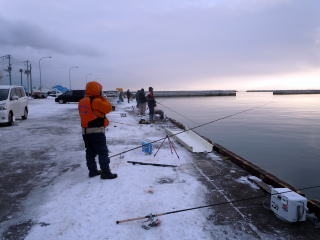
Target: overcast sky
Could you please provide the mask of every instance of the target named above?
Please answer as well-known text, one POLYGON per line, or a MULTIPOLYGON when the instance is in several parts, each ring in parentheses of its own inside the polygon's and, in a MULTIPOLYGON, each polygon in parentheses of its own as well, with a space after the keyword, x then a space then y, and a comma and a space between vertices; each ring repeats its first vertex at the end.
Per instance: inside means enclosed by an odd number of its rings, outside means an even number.
MULTIPOLYGON (((92 0, 88 1, 72 0, 30 0, 26 1, 0 0, 0 56, 9 54, 13 56, 14 83, 19 83, 20 79, 18 70, 24 65, 20 62, 27 59, 32 61, 34 83, 38 86, 39 78, 38 59, 44 56, 52 56, 52 59, 45 59, 41 61, 43 81, 47 88, 57 83, 69 87, 69 68, 76 65, 80 67, 71 71, 72 89, 84 88, 86 74, 88 79, 101 82, 106 90, 118 87, 137 89, 143 87, 154 86, 155 90, 222 89, 272 89, 320 88, 320 0, 139 0, 92 0)), ((7 73, 2 72, 3 78, 0 83, 8 82, 7 73)), ((5 61, 0 61, 1 70, 7 66, 5 61)))

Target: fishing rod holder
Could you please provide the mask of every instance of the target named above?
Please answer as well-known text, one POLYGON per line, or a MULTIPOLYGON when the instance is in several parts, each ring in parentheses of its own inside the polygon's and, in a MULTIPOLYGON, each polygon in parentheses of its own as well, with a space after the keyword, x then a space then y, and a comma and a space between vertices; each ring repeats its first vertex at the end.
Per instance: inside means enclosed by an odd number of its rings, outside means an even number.
POLYGON ((154 157, 156 156, 160 149, 163 145, 166 139, 168 139, 169 146, 171 151, 171 154, 175 153, 178 159, 180 159, 180 158, 177 152, 174 144, 170 138, 168 134, 166 136, 161 143, 159 147, 154 155, 154 157))

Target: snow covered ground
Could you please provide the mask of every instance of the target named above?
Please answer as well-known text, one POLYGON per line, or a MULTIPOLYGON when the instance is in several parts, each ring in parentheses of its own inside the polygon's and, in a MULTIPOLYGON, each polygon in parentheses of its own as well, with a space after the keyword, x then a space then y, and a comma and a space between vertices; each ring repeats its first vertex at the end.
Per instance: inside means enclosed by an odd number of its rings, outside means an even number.
MULTIPOLYGON (((131 218, 204 205, 214 202, 227 201, 236 197, 243 197, 239 191, 252 194, 261 192, 252 183, 247 181, 247 174, 230 163, 224 163, 222 159, 213 153, 203 155, 190 153, 180 145, 175 143, 180 159, 172 155, 167 141, 156 156, 145 154, 139 149, 111 158, 111 170, 119 175, 115 180, 102 180, 98 177, 88 179, 88 172, 85 162, 84 147, 76 104, 57 105, 52 99, 30 101, 30 118, 26 121, 18 121, 14 127, 0 127, 0 135, 2 140, 1 151, 1 177, 0 232, 4 239, 25 239, 29 240, 46 239, 78 239, 95 240, 118 239, 286 239, 289 230, 280 225, 279 230, 269 220, 262 226, 252 216, 254 211, 243 204, 227 206, 215 209, 209 208, 162 216, 160 226, 146 230, 141 227, 143 221, 134 221, 116 225, 116 221, 131 218), (128 164, 127 161, 136 161, 177 165, 178 168, 135 165, 128 164), (230 192, 226 191, 229 186, 230 192)), ((167 122, 148 125, 138 125, 139 118, 133 110, 134 103, 123 103, 115 106, 117 110, 107 115, 111 123, 106 132, 110 156, 141 145, 142 141, 152 141, 166 136, 164 127, 175 128, 174 124, 167 122), (121 117, 121 113, 126 113, 126 117, 121 117)), ((275 218, 263 209, 258 218, 265 215, 266 220, 275 218)), ((260 210, 261 205, 252 206, 260 210)), ((161 144, 154 144, 155 150, 161 144)))

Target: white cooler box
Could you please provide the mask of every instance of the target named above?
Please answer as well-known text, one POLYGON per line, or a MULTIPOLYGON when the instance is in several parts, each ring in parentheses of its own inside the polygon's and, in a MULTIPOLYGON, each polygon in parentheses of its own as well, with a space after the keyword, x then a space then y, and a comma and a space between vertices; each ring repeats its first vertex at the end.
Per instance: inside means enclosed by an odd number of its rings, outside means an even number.
POLYGON ((307 199, 304 197, 294 192, 287 188, 272 188, 271 191, 271 200, 270 205, 271 209, 279 218, 289 222, 305 221, 306 219, 307 203, 307 199))

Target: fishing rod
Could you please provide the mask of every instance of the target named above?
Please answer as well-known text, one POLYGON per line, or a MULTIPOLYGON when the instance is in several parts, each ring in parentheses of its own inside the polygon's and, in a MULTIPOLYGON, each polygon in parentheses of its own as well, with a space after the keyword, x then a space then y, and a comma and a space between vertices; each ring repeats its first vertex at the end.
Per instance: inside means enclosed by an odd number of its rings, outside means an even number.
POLYGON ((111 123, 115 123, 129 126, 136 126, 136 125, 125 123, 114 121, 108 121, 111 123))
POLYGON ((196 124, 200 124, 196 122, 190 118, 186 116, 185 115, 178 112, 170 107, 167 106, 162 103, 161 103, 157 101, 157 104, 159 104, 166 108, 167 108, 173 112, 183 117, 184 118, 185 118, 196 124))
MULTIPOLYGON (((210 207, 223 205, 236 203, 246 201, 258 199, 267 197, 264 195, 258 195, 260 196, 255 196, 253 197, 240 199, 229 201, 221 202, 207 205, 189 208, 172 211, 165 212, 156 214, 150 214, 146 216, 140 217, 132 218, 121 220, 117 220, 116 223, 117 224, 133 221, 145 219, 147 218, 148 219, 151 217, 157 217, 172 214, 199 209, 206 208, 210 207)), ((299 191, 303 190, 319 188, 320 186, 320 185, 315 185, 317 186, 312 186, 298 189, 299 191)), ((270 196, 275 195, 284 194, 282 193, 294 192, 293 190, 289 190, 289 191, 280 192, 272 194, 270 194, 270 196)))
POLYGON ((141 165, 148 165, 152 166, 165 167, 177 167, 179 166, 175 165, 162 164, 152 163, 142 162, 134 161, 127 161, 127 163, 130 163, 134 165, 136 164, 141 165))
POLYGON ((113 155, 108 158, 112 158, 123 154, 140 148, 144 146, 146 146, 151 143, 151 144, 154 143, 161 141, 162 141, 168 137, 172 137, 189 131, 202 127, 206 125, 212 124, 212 123, 220 121, 246 112, 259 108, 266 105, 267 104, 271 102, 267 102, 267 103, 244 110, 231 114, 225 116, 211 121, 207 122, 191 128, 186 129, 174 134, 168 135, 167 135, 164 137, 150 142, 124 151, 113 155))

